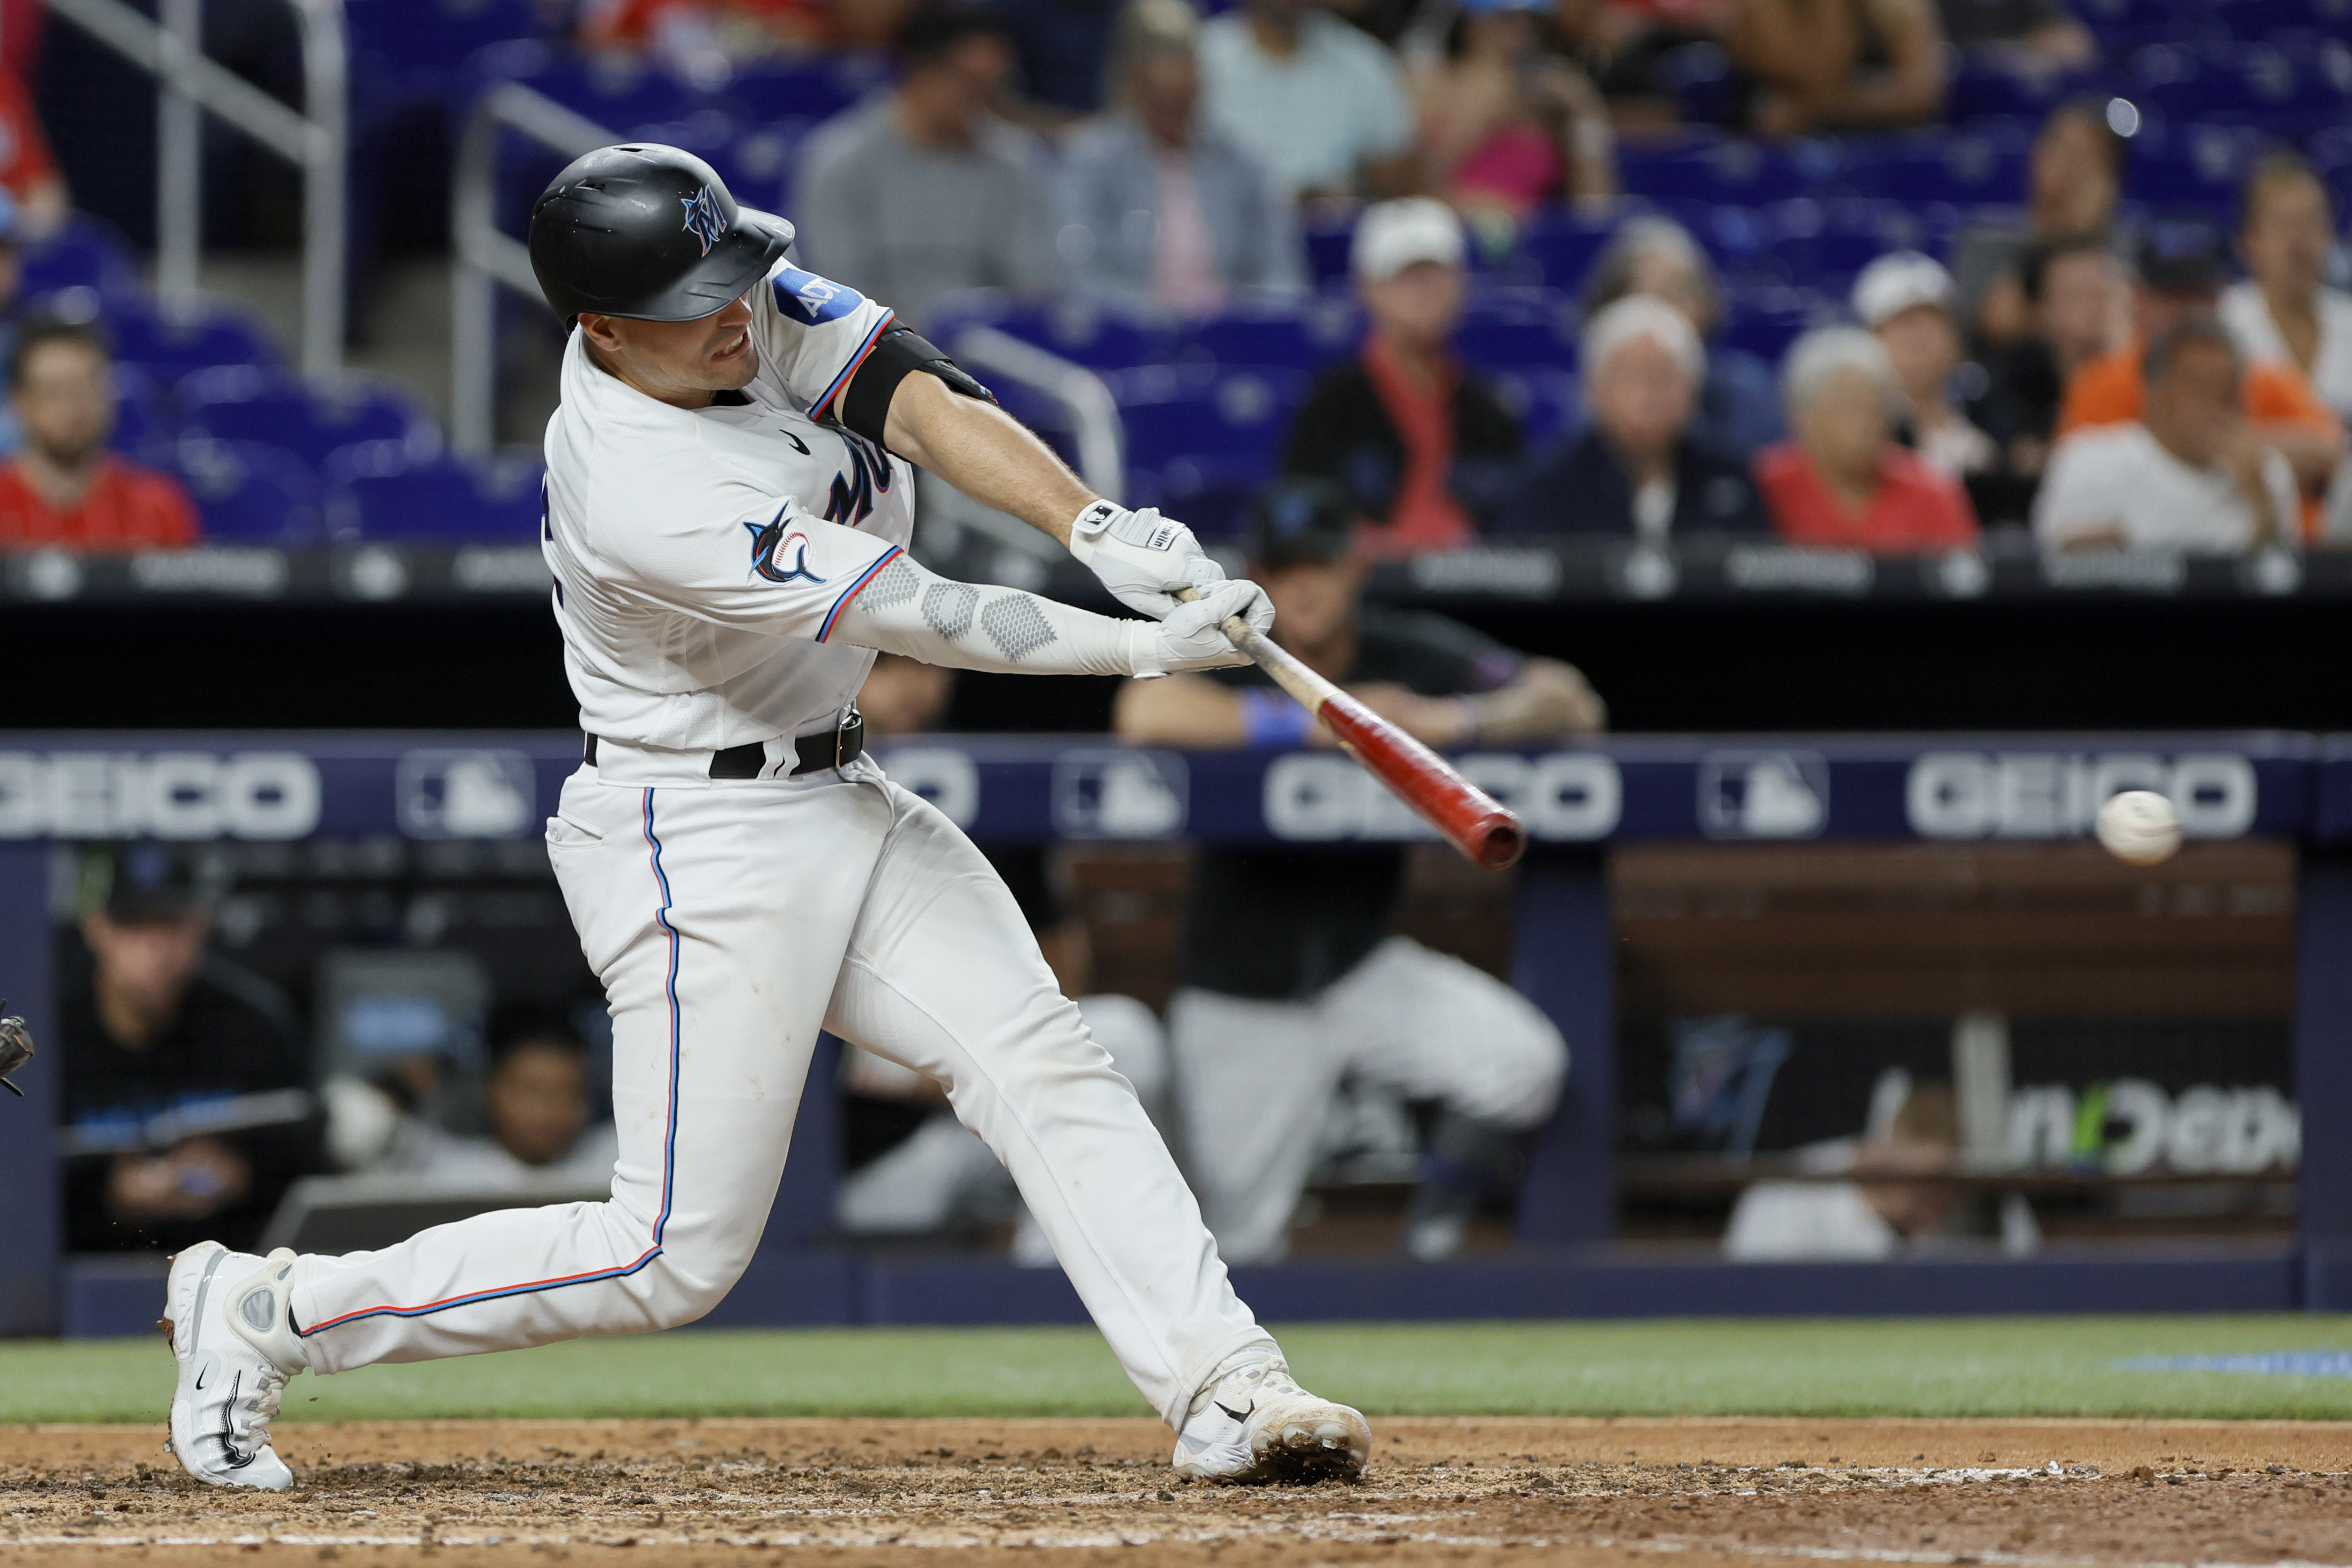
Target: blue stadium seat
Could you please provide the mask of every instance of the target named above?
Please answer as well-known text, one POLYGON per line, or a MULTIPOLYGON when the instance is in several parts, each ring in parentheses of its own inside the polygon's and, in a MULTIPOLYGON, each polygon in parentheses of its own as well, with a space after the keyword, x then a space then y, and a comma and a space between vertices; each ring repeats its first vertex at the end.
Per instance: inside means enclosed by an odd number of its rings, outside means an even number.
POLYGON ((2250 42, 2273 40, 2281 34, 2314 33, 2340 39, 2352 37, 2352 0, 2208 0, 2202 8, 2210 20, 2232 38, 2250 42))
POLYGON ((541 19, 530 0, 344 0, 354 89, 366 97, 406 99, 445 96, 467 57, 488 47, 508 41, 536 39, 543 30, 541 19))
POLYGON ((1619 151, 1622 188, 1630 195, 1663 202, 1707 202, 1755 205, 1798 195, 1806 185, 1793 161, 1779 149, 1746 137, 1706 136, 1661 147, 1629 142, 1619 151))
POLYGON ((989 326, 1092 370, 1114 370, 1150 363, 1161 357, 1165 330, 1156 319, 1114 301, 1072 297, 1042 305, 1015 299, 997 290, 969 290, 941 298, 927 312, 925 334, 951 353, 954 336, 971 325, 989 326))
POLYGON ((1309 380, 1301 371, 1286 366, 1150 366, 1114 373, 1109 379, 1125 421, 1129 505, 1162 507, 1207 536, 1237 531, 1247 501, 1275 473, 1281 438, 1309 380))
POLYGON ((117 399, 114 428, 108 445, 114 452, 152 466, 166 461, 174 436, 167 392, 151 377, 136 367, 117 366, 113 377, 117 399))
POLYGON ((1454 346, 1466 364, 1484 369, 1570 370, 1576 362, 1577 314, 1570 298, 1552 289, 1488 289, 1473 294, 1454 346))
POLYGON ((136 367, 163 385, 173 385, 194 371, 219 365, 275 367, 280 361, 275 341, 256 319, 228 307, 207 301, 190 314, 166 314, 158 304, 147 300, 120 298, 104 302, 103 327, 110 337, 118 362, 136 367))
POLYGON ((541 469, 535 459, 521 457, 476 464, 440 457, 417 461, 397 442, 370 442, 340 450, 328 460, 327 532, 335 539, 400 539, 528 545, 538 539, 541 516, 541 469))
POLYGON ((1995 120, 1969 126, 1965 131, 1918 131, 1882 136, 1857 136, 1848 139, 1835 184, 1840 193, 1918 204, 1937 202, 1961 205, 2021 202, 2024 193, 2026 162, 2033 132, 2032 121, 1995 120))
POLYGON ((318 543, 323 528, 323 486, 310 466, 279 447, 247 442, 223 442, 191 436, 171 447, 167 466, 180 477, 197 505, 207 538, 216 541, 299 546, 318 543))
POLYGON ((1486 380, 1506 407, 1519 420, 1524 445, 1532 451, 1582 425, 1584 414, 1578 375, 1571 370, 1526 367, 1487 373, 1486 380))
POLYGON ((381 382, 353 377, 336 387, 322 389, 255 367, 233 366, 198 372, 179 383, 177 392, 187 433, 223 441, 248 441, 277 446, 314 465, 322 465, 332 451, 359 443, 386 441, 399 444, 419 459, 438 455, 442 440, 432 420, 409 397, 381 382))
POLYGON ((1352 210, 1339 217, 1325 216, 1305 224, 1302 233, 1310 282, 1318 289, 1347 281, 1350 274, 1350 257, 1356 214, 1352 210))
POLYGON ((1554 288, 1581 291, 1595 263, 1622 221, 1616 217, 1595 218, 1571 209, 1555 209, 1531 220, 1520 237, 1519 255, 1527 265, 1528 281, 1554 288))
POLYGON ((767 121, 786 119, 821 120, 843 110, 889 79, 888 62, 879 56, 846 50, 820 59, 782 61, 745 66, 719 91, 748 119, 767 121))
POLYGON ((2190 206, 2200 208, 2226 225, 2232 222, 2239 190, 2247 171, 2272 141, 2259 128, 2224 124, 2172 124, 2152 121, 2136 137, 2125 183, 2126 198, 2158 209, 2190 206))
POLYGON ((1275 365, 1311 371, 1345 358, 1359 345, 1362 331, 1361 313, 1350 297, 1336 291, 1289 305, 1235 308, 1194 324, 1181 336, 1174 352, 1179 359, 1232 365, 1275 365))
POLYGON ((72 214, 58 232, 23 251, 17 293, 26 299, 53 295, 68 288, 88 288, 104 300, 138 295, 142 287, 136 265, 127 242, 110 224, 88 214, 72 214))
POLYGON ((616 127, 670 121, 703 105, 716 95, 704 93, 665 70, 626 55, 589 56, 531 39, 491 45, 466 60, 460 78, 466 99, 496 82, 518 80, 599 123, 616 127))
POLYGON ((1751 280, 1842 292, 1853 277, 1878 256, 1896 250, 1927 248, 1929 237, 1926 226, 1913 211, 1898 203, 1852 199, 1820 202, 1801 198, 1781 204, 1766 214, 1769 236, 1763 259, 1746 275, 1751 280))
POLYGON ((1718 335, 1723 344, 1755 355, 1769 363, 1777 364, 1791 340, 1811 326, 1844 318, 1846 306, 1842 293, 1830 296, 1788 286, 1733 289, 1727 296, 1725 322, 1718 335))
POLYGON ((725 152, 721 172, 739 200, 757 208, 792 216, 793 183, 803 142, 822 120, 808 117, 787 117, 741 128, 725 152))
POLYGON ((2318 128, 2341 122, 2352 102, 2352 55, 2344 56, 2339 83, 2327 68, 2331 56, 2322 47, 2293 51, 2266 43, 2208 45, 2194 50, 2174 45, 2143 50, 2132 61, 2133 97, 2155 116, 2178 127, 2227 123, 2260 126, 2293 140, 2318 128))

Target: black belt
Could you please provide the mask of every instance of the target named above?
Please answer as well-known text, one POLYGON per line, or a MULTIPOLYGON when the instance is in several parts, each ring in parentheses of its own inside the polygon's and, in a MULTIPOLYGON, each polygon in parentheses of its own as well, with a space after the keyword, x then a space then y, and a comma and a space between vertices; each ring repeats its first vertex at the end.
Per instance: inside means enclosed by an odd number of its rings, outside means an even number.
MULTIPOLYGON (((798 737, 793 742, 796 757, 795 776, 838 768, 858 758, 864 752, 865 727, 862 716, 853 709, 835 729, 798 737)), ((715 780, 746 780, 758 779, 768 763, 764 742, 753 742, 712 752, 708 776, 715 780)), ((583 760, 589 767, 597 764, 598 737, 591 734, 584 736, 583 760)))

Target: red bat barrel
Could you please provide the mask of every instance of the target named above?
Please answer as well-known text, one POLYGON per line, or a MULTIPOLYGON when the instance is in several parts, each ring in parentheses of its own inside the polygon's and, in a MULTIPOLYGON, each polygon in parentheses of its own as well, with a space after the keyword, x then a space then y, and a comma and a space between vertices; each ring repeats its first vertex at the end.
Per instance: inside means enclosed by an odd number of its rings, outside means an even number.
POLYGON ((1334 691, 1323 698, 1317 716, 1367 768, 1479 866, 1498 870, 1513 864, 1523 853, 1528 835, 1518 817, 1463 777, 1433 751, 1344 692, 1334 691))

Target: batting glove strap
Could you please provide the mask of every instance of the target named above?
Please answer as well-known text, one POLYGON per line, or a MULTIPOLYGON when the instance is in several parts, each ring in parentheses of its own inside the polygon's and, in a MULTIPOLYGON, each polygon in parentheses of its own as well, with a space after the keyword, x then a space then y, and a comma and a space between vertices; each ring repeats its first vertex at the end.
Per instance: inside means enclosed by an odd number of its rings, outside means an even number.
POLYGON ((1204 553, 1190 528, 1150 507, 1137 512, 1098 500, 1083 509, 1073 521, 1070 548, 1074 557, 1091 570, 1120 603, 1156 619, 1164 618, 1176 608, 1175 591, 1188 587, 1205 592, 1224 580, 1223 569, 1204 553))

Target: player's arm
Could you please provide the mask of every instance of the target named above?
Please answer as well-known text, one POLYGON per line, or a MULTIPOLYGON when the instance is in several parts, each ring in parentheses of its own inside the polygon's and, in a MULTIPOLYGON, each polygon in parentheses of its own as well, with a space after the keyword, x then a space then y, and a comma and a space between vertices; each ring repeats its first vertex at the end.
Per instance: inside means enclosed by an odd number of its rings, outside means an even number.
POLYGON ((1204 554, 1190 528, 1150 509, 1136 513, 1098 497, 1078 479, 1045 444, 999 408, 986 389, 934 346, 911 330, 895 328, 882 334, 839 396, 836 415, 843 425, 939 476, 977 502, 1018 517, 1068 548, 1124 605, 1158 618, 1176 608, 1175 591, 1187 587, 1204 592, 1225 579, 1222 567, 1204 554))
POLYGON ((844 604, 828 632, 828 638, 950 667, 1013 674, 1123 675, 1147 678, 1178 672, 1240 664, 1247 661, 1219 629, 1223 621, 1238 613, 1261 631, 1272 625, 1273 611, 1261 588, 1245 580, 1223 583, 1158 622, 1133 621, 1103 616, 1013 589, 971 584, 937 576, 902 553, 894 557, 844 604))

